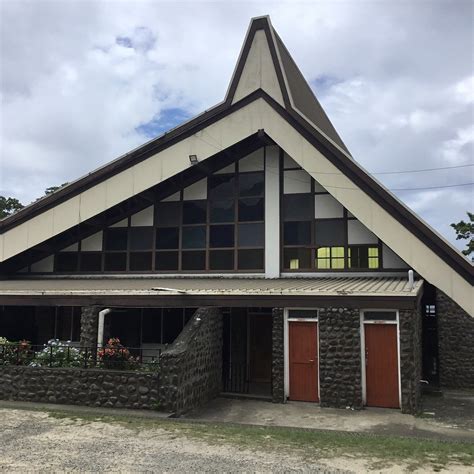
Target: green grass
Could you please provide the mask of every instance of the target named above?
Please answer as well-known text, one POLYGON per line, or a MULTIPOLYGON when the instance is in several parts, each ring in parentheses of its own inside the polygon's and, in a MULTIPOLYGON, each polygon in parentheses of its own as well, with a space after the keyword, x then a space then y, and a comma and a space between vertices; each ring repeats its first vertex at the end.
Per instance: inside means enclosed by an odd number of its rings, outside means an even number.
POLYGON ((474 443, 431 440, 380 435, 360 434, 275 427, 261 427, 230 424, 217 424, 190 422, 166 419, 150 419, 127 416, 116 416, 69 413, 61 411, 48 411, 51 417, 89 422, 98 421, 119 424, 131 430, 160 429, 167 431, 173 436, 184 436, 213 444, 230 444, 238 448, 254 450, 279 451, 285 450, 312 460, 323 458, 345 457, 369 460, 371 468, 376 469, 402 463, 411 471, 419 467, 429 467, 437 471, 449 465, 452 469, 454 465, 474 466, 474 443))

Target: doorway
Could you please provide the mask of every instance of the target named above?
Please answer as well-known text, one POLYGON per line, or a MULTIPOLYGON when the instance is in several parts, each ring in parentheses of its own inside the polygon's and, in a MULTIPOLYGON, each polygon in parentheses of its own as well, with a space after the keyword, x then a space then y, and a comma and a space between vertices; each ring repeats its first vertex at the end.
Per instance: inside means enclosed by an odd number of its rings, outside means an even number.
POLYGON ((363 337, 362 341, 363 355, 364 401, 367 406, 389 408, 400 408, 400 385, 399 362, 398 331, 398 316, 396 311, 365 311, 362 316, 363 320, 363 337))

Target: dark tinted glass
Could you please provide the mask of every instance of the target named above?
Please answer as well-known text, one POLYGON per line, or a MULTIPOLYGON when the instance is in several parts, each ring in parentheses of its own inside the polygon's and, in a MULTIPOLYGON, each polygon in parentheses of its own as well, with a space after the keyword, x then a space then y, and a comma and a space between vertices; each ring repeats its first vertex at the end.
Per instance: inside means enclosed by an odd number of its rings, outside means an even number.
POLYGON ((130 227, 130 250, 148 250, 153 248, 153 227, 130 227))
MULTIPOLYGON (((153 308, 149 309, 143 309, 142 324, 142 342, 147 343, 161 343, 161 309, 157 308, 153 308)), ((143 357, 146 362, 150 361, 152 354, 144 350, 143 353, 143 357)))
POLYGON ((309 245, 311 242, 311 222, 289 222, 284 224, 284 245, 309 245))
POLYGON ((345 245, 345 228, 344 221, 342 220, 327 221, 317 220, 315 224, 315 241, 317 246, 328 246, 332 247, 345 245))
POLYGON ((290 309, 292 310, 288 310, 288 317, 291 318, 310 318, 314 319, 318 317, 318 311, 313 309, 290 309))
POLYGON ((168 344, 172 343, 180 333, 183 327, 183 308, 163 308, 163 343, 168 344))
POLYGON ((285 221, 296 221, 311 220, 314 218, 314 214, 312 202, 314 198, 312 194, 293 194, 289 195, 285 195, 283 199, 283 217, 285 221))
POLYGON ((209 245, 211 248, 228 247, 234 247, 234 225, 216 225, 214 226, 210 226, 210 238, 209 245))
POLYGON ((182 251, 182 270, 205 270, 206 251, 182 251))
POLYGON ((155 205, 155 224, 158 226, 171 226, 178 225, 180 221, 180 216, 181 202, 160 202, 155 205))
POLYGON ((182 227, 182 247, 186 249, 197 248, 206 248, 206 226, 194 226, 192 227, 182 227))
POLYGON ((110 228, 105 230, 105 250, 127 250, 127 242, 128 228, 110 228))
POLYGON ((102 254, 99 252, 82 252, 80 258, 80 271, 90 271, 94 272, 97 271, 101 271, 102 261, 102 254))
POLYGON ((130 259, 129 263, 131 271, 150 271, 152 268, 152 252, 130 252, 130 259))
POLYGON ((306 248, 285 248, 284 251, 284 268, 292 270, 305 269, 311 269, 311 250, 306 248))
POLYGON ((171 227, 169 228, 158 228, 156 236, 156 249, 175 249, 179 248, 179 227, 171 227))
POLYGON ((234 196, 235 190, 235 176, 222 174, 223 175, 214 175, 209 178, 209 196, 212 198, 221 198, 230 197, 234 196))
POLYGON ((234 269, 234 250, 214 250, 210 252, 210 270, 230 270, 234 269))
POLYGON ((159 271, 159 270, 168 271, 174 270, 178 270, 178 252, 173 251, 169 252, 156 252, 155 259, 155 269, 159 271))
POLYGON ((77 271, 78 267, 78 252, 61 252, 56 255, 56 271, 63 272, 73 271, 77 271))
POLYGON ((238 250, 238 268, 241 270, 262 270, 264 266, 264 255, 263 250, 238 250))
POLYGON ((264 223, 257 223, 255 224, 239 224, 238 229, 238 247, 260 247, 264 246, 264 223))
POLYGON ((239 221, 264 221, 264 202, 263 198, 247 198, 239 200, 239 221))
POLYGON ((225 222, 230 222, 234 221, 235 217, 234 204, 234 200, 221 200, 219 201, 212 201, 210 204, 210 222, 214 223, 225 222))
POLYGON ((126 257, 127 257, 126 253, 106 253, 105 258, 104 271, 126 271, 126 257))
POLYGON ((379 320, 396 321, 396 312, 392 311, 364 311, 364 320, 370 321, 373 320, 379 320))
POLYGON ((259 196, 263 195, 264 191, 264 172, 259 172, 257 173, 247 173, 239 175, 239 194, 242 196, 259 196))
POLYGON ((207 201, 201 200, 203 201, 187 201, 183 202, 183 223, 187 224, 206 223, 207 207, 207 201))

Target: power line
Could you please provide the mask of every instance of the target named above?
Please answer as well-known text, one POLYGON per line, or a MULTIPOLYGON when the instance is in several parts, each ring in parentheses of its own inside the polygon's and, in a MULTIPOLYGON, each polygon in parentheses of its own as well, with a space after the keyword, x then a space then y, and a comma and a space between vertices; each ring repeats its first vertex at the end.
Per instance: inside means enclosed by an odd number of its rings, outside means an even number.
POLYGON ((474 164, 463 164, 465 165, 448 166, 444 167, 430 168, 420 169, 416 170, 400 171, 375 172, 372 174, 379 174, 377 175, 388 174, 397 174, 412 173, 425 172, 442 170, 453 169, 461 168, 470 167, 474 166, 474 164))

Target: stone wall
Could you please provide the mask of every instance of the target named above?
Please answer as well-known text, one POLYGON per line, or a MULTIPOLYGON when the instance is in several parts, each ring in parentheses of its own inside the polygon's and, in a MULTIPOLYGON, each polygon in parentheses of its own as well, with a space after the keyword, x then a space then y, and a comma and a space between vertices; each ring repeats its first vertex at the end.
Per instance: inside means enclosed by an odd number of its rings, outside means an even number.
POLYGON ((80 345, 83 347, 97 347, 98 325, 98 314, 101 308, 94 306, 87 306, 82 308, 81 318, 81 322, 80 345))
POLYGON ((452 388, 474 389, 474 318, 464 311, 461 307, 445 294, 437 289, 436 304, 436 309, 438 321, 439 363, 440 387, 452 388))
POLYGON ((321 406, 328 407, 344 408, 348 407, 357 408, 362 408, 361 366, 360 310, 356 309, 340 308, 322 308, 319 312, 319 360, 320 382, 320 400, 321 406))
POLYGON ((156 409, 158 400, 158 386, 159 382, 157 374, 135 372, 92 369, 60 368, 43 368, 12 366, 2 366, 0 370, 0 399, 9 400, 82 405, 100 407, 131 408, 138 409, 156 409))
POLYGON ((421 388, 420 381, 422 377, 422 324, 421 313, 418 308, 413 310, 399 310, 400 358, 401 390, 402 402, 402 412, 414 414, 418 413, 420 409, 421 393, 421 388))
POLYGON ((286 399, 284 389, 284 323, 283 308, 273 308, 272 313, 272 401, 275 403, 285 403, 286 399))
POLYGON ((222 315, 219 308, 199 308, 173 344, 161 354, 161 368, 160 409, 172 412, 179 415, 205 403, 219 394, 222 388, 222 315))

